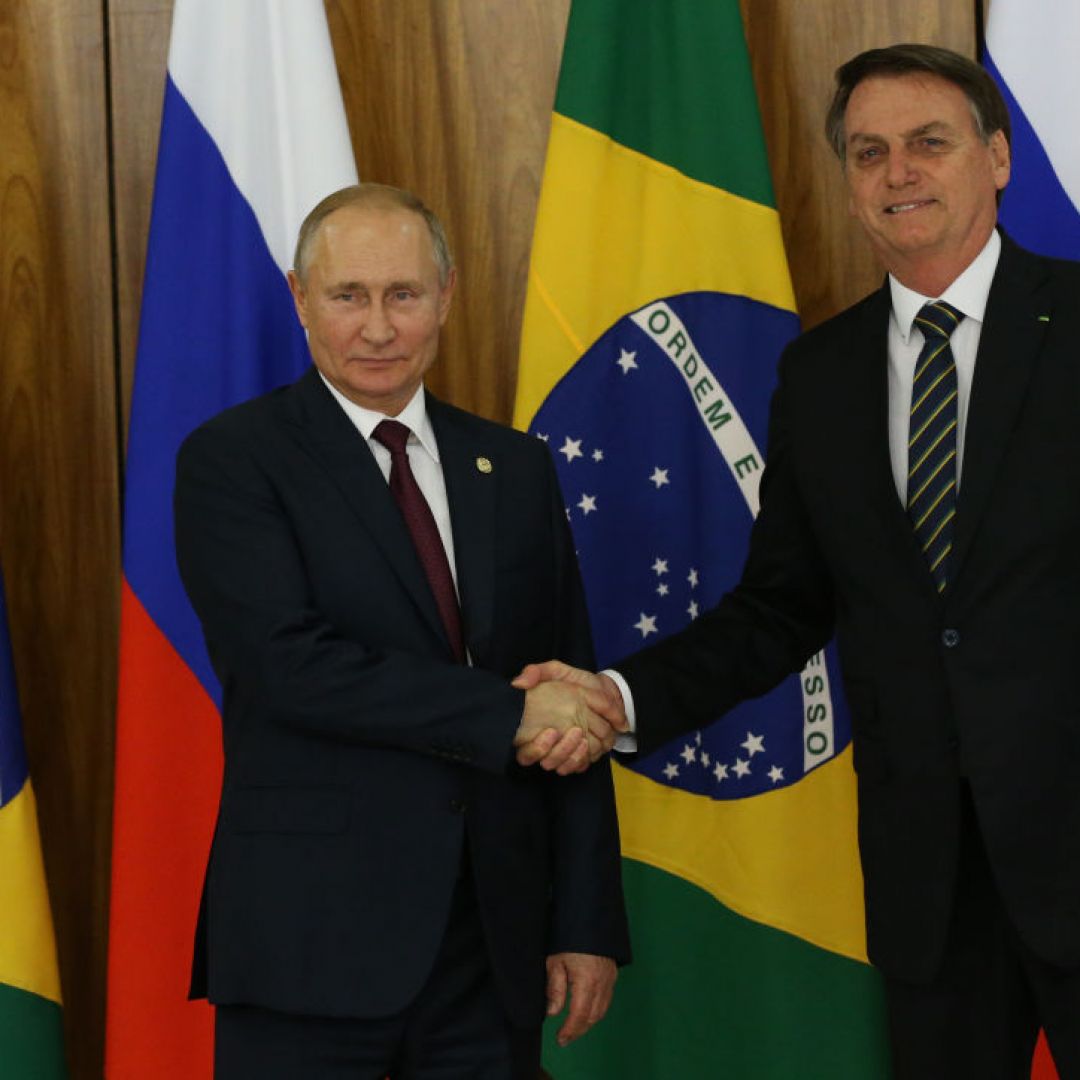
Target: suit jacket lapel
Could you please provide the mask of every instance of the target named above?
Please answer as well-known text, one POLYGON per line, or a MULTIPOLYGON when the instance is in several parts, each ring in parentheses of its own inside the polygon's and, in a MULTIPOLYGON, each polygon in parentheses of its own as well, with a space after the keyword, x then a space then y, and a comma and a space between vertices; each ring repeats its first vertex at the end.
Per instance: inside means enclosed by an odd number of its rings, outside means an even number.
POLYGON ((492 631, 495 579, 496 492, 500 479, 500 462, 491 448, 485 446, 469 415, 450 408, 428 393, 427 407, 437 439, 451 515, 458 588, 468 649, 474 660, 484 655, 492 631), (482 467, 484 460, 491 466, 487 471, 482 467))
POLYGON ((1046 276, 1038 260, 1015 246, 1004 235, 1002 251, 989 296, 979 345, 968 412, 950 580, 956 581, 976 534, 1012 432, 1018 419, 1046 329, 1038 316, 1048 314, 1045 303, 1040 306, 1040 284, 1046 276))
POLYGON ((434 632, 445 642, 446 636, 435 601, 414 548, 411 536, 378 465, 365 441, 326 388, 313 367, 294 386, 298 403, 295 415, 301 440, 332 478, 343 498, 379 548, 391 569, 434 632))

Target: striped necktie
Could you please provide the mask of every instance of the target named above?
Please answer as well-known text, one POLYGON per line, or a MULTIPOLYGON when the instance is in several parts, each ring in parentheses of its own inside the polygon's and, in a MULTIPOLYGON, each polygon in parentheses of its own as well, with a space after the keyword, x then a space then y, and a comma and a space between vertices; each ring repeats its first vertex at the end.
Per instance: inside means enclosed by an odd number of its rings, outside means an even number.
POLYGON ((957 376, 949 338, 964 316, 944 301, 937 301, 924 306, 915 319, 925 338, 916 365, 912 393, 909 426, 907 496, 907 512, 939 593, 944 591, 948 582, 949 556, 951 552, 957 493, 957 376))

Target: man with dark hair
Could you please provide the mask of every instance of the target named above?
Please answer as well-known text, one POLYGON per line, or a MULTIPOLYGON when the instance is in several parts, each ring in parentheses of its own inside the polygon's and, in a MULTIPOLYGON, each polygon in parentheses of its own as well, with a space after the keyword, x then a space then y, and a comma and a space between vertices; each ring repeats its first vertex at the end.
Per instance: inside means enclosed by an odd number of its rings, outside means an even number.
POLYGON ((578 687, 513 689, 508 681, 528 659, 563 651, 587 665, 591 647, 579 577, 552 463, 542 442, 440 403, 422 388, 455 287, 455 272, 441 224, 414 195, 368 183, 324 199, 303 225, 289 282, 315 365, 296 383, 215 417, 185 440, 178 459, 176 515, 178 563, 223 688, 224 783, 197 936, 192 991, 217 1005, 215 1072, 222 1078, 463 1078, 536 1080, 542 1018, 571 1002, 558 1041, 569 1042, 602 1017, 628 949, 611 778, 606 764, 566 778, 520 768, 512 749, 536 736, 549 712, 582 732, 582 753, 598 759, 611 735, 578 687))
MULTIPOLYGON (((826 131, 843 164, 852 209, 889 274, 883 288, 797 340, 784 352, 771 411, 767 465, 746 565, 737 587, 687 629, 595 676, 555 662, 526 669, 518 685, 558 678, 608 694, 607 716, 646 752, 703 724, 800 668, 835 632, 852 715, 869 953, 885 977, 896 1076, 901 1080, 1026 1078, 1038 1027, 1045 1028, 1062 1077, 1080 1077, 1080 705, 1075 680, 1080 628, 1080 266, 1027 254, 995 229, 997 197, 1010 177, 1010 145, 1006 109, 989 75, 967 58, 929 46, 902 45, 861 54, 840 68, 826 131)), ((565 735, 542 762, 553 768, 582 740, 565 735)), ((522 762, 542 760, 539 744, 519 749, 522 762)))

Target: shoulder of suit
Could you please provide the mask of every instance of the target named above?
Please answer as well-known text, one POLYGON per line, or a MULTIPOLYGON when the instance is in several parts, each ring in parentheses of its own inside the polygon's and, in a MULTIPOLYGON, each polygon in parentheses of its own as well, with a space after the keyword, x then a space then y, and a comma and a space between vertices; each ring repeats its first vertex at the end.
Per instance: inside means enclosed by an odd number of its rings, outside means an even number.
POLYGON ((546 454, 545 444, 535 436, 452 405, 438 399, 428 394, 428 409, 433 421, 452 424, 460 431, 485 442, 494 449, 525 452, 540 455, 546 454))
POLYGON ((188 439, 223 437, 245 437, 273 427, 279 420, 295 384, 280 387, 266 393, 229 407, 206 420, 189 434, 188 439))

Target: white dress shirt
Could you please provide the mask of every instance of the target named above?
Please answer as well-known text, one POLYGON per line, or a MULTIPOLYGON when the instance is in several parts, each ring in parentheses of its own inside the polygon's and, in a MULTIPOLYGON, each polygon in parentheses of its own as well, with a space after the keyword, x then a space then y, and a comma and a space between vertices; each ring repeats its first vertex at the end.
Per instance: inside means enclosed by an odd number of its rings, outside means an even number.
MULTIPOLYGON (((967 416, 976 359, 989 293, 1001 250, 1001 238, 995 229, 981 252, 938 298, 923 296, 903 285, 890 273, 889 280, 892 303, 888 334, 888 440, 894 480, 901 503, 906 505, 910 405, 915 366, 924 341, 922 332, 914 324, 915 317, 926 303, 944 299, 965 316, 950 337, 958 381, 957 486, 959 490, 967 416)), ((604 672, 614 680, 622 697, 631 733, 618 736, 614 745, 617 752, 636 752, 636 718, 631 691, 624 678, 616 671, 609 669, 604 672)))
POLYGON ((344 396, 319 371, 320 377, 369 446, 384 477, 388 483, 391 465, 390 451, 372 436, 376 426, 384 419, 395 420, 409 428, 410 434, 406 447, 410 467, 435 520, 446 553, 456 590, 457 580, 450 512, 438 447, 426 407, 424 389, 421 385, 402 412, 393 418, 359 406, 344 396))

